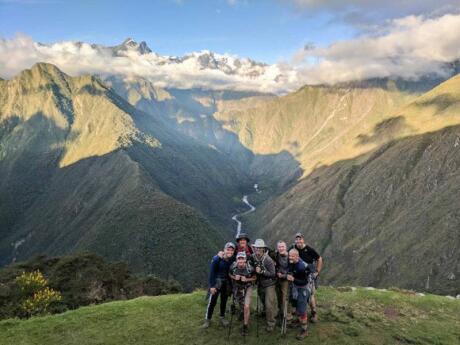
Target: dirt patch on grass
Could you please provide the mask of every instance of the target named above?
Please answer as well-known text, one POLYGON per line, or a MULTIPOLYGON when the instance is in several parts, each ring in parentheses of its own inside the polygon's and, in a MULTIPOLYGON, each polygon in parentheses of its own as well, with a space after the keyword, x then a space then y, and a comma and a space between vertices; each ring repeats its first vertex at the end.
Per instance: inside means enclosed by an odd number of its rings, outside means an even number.
POLYGON ((384 314, 387 318, 391 319, 395 319, 399 317, 399 313, 397 309, 395 307, 389 306, 384 309, 384 314))

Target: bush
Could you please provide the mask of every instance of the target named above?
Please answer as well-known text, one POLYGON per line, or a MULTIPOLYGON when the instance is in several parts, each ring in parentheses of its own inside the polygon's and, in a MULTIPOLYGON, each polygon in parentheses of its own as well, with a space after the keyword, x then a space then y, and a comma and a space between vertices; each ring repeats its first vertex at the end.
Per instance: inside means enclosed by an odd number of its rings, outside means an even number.
POLYGON ((124 262, 110 263, 99 256, 89 253, 82 253, 67 256, 48 258, 42 255, 26 262, 22 262, 0 269, 0 319, 15 317, 28 317, 32 315, 47 313, 57 313, 87 305, 117 300, 124 300, 145 295, 155 295, 175 293, 182 291, 182 287, 177 282, 152 276, 145 276, 133 274, 124 262))
POLYGON ((48 281, 39 270, 31 272, 23 272, 20 276, 16 277, 15 281, 22 294, 22 301, 20 304, 20 309, 23 313, 23 316, 29 317, 35 315, 41 315, 46 314, 50 311, 49 308, 52 304, 63 300, 60 292, 53 289, 48 286, 48 281))

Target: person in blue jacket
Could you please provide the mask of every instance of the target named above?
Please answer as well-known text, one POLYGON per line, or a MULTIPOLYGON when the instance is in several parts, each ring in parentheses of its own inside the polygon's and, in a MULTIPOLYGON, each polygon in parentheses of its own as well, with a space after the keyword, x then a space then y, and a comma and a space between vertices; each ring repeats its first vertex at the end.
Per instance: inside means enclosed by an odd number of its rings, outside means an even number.
POLYGON ((308 335, 307 328, 307 324, 308 320, 307 315, 307 307, 311 298, 314 281, 313 274, 316 270, 315 266, 307 263, 300 258, 298 249, 291 249, 289 252, 289 267, 288 265, 289 272, 287 275, 287 279, 291 284, 291 301, 295 306, 301 328, 300 333, 296 336, 299 340, 303 339, 308 335))
POLYGON ((201 328, 208 328, 219 296, 220 296, 220 322, 222 326, 227 327, 229 322, 225 318, 226 305, 228 298, 231 293, 231 283, 229 277, 229 273, 230 267, 235 260, 234 254, 235 246, 232 242, 227 242, 224 248, 224 254, 222 258, 217 255, 212 258, 209 277, 209 293, 210 291, 204 322, 201 328))

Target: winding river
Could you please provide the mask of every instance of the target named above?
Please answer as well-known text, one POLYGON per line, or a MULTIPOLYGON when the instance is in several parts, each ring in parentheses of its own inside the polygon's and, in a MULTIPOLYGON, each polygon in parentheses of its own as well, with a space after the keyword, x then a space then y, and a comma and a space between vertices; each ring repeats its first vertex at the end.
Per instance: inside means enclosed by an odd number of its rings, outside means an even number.
MULTIPOLYGON (((239 217, 246 215, 255 211, 256 209, 248 200, 248 195, 244 195, 242 199, 242 202, 248 206, 249 210, 236 214, 232 216, 232 220, 236 222, 237 223, 236 236, 237 237, 241 233, 242 223, 239 219, 239 217)), ((257 193, 261 193, 258 187, 258 184, 254 184, 254 188, 257 193)))

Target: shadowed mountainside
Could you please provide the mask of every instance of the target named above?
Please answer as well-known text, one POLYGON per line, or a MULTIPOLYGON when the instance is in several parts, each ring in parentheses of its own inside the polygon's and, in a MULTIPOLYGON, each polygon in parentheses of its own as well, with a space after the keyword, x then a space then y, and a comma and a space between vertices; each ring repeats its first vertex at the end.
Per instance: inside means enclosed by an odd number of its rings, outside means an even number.
POLYGON ((55 255, 81 250, 92 250, 109 258, 126 260, 136 270, 177 278, 187 288, 201 284, 207 275, 202 269, 223 240, 222 225, 231 222, 230 217, 236 205, 233 200, 242 193, 241 188, 249 184, 248 176, 230 165, 219 151, 180 134, 156 118, 134 108, 96 78, 88 76, 71 78, 50 64, 37 64, 11 80, 0 82, 0 177, 0 228, 1 235, 0 248, 2 265, 40 253, 55 255), (204 255, 192 258, 188 271, 182 273, 180 261, 173 265, 168 258, 171 251, 184 252, 188 249, 200 251, 204 255))

